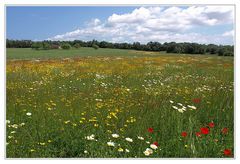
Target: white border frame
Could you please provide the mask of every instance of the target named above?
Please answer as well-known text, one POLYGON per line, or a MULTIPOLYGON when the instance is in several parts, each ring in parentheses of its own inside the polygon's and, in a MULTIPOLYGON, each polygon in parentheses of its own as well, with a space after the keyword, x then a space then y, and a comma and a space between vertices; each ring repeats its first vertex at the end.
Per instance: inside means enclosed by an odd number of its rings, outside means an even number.
MULTIPOLYGON (((0 2, 0 13, 1 17, 0 22, 2 28, 0 28, 2 33, 0 40, 0 49, 2 60, 0 60, 1 72, 1 86, 2 92, 0 102, 3 106, 0 116, 0 135, 1 133, 0 145, 2 146, 0 150, 1 159, 5 162, 15 162, 16 159, 11 160, 6 160, 5 157, 5 123, 6 99, 6 90, 5 85, 6 79, 5 75, 6 57, 5 41, 6 37, 6 19, 5 21, 6 12, 5 14, 6 5, 9 6, 40 6, 72 6, 76 5, 83 6, 142 6, 166 5, 170 6, 173 5, 209 5, 235 5, 235 21, 234 30, 235 34, 234 43, 235 47, 234 48, 235 52, 234 61, 234 109, 234 127, 235 131, 234 138, 234 155, 236 160, 228 160, 228 162, 237 162, 239 159, 239 149, 237 145, 240 145, 238 138, 240 133, 239 128, 238 130, 239 125, 236 120, 238 119, 239 112, 237 110, 239 105, 236 103, 239 99, 239 96, 236 94, 240 91, 237 85, 239 78, 237 75, 239 63, 238 57, 239 49, 239 41, 235 38, 240 38, 237 26, 239 28, 238 22, 240 22, 239 13, 240 15, 240 0, 221 0, 221 2, 212 0, 167 0, 132 0, 121 0, 121 2, 117 1, 109 0, 93 0, 89 1, 77 0, 60 0, 58 1, 54 0, 50 2, 49 0, 37 0, 33 1, 29 0, 21 0, 21 2, 18 0, 9 0, 6 2, 0 2)), ((178 160, 184 160, 185 163, 191 162, 195 158, 190 158, 184 159, 182 158, 178 160)), ((106 159, 101 159, 102 163, 111 162, 113 161, 106 159)), ((20 162, 33 162, 30 160, 21 160, 17 159, 19 163, 20 162)), ((163 160, 166 162, 164 158, 158 158, 156 159, 150 159, 155 161, 158 160, 163 160)), ((53 159, 49 158, 52 160, 59 160, 56 162, 65 162, 65 160, 53 159)), ((167 158, 168 162, 179 158, 167 158)), ((113 162, 121 162, 122 159, 117 159, 113 162)), ((200 162, 202 161, 198 157, 196 162, 200 162)), ((219 163, 223 162, 227 162, 223 160, 218 160, 219 163)), ((79 160, 84 160, 81 158, 76 158, 79 160)), ((88 158, 85 162, 90 162, 88 158)), ((144 162, 140 159, 136 160, 139 161, 144 162)), ((216 160, 218 159, 213 159, 209 158, 212 160, 216 160)), ((36 160, 36 162, 42 162, 37 160, 36 160)), ((98 158, 93 160, 99 160, 98 158)), ((74 160, 73 162, 79 162, 74 160)))

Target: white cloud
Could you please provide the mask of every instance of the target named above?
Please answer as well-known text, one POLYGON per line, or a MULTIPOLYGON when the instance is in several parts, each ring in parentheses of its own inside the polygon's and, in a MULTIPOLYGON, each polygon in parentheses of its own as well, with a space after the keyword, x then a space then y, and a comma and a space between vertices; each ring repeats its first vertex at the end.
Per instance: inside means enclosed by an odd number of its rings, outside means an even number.
POLYGON ((227 37, 233 37, 234 35, 234 30, 230 30, 232 31, 227 31, 222 34, 222 36, 227 37))
POLYGON ((70 32, 48 38, 50 40, 72 40, 76 39, 85 40, 91 40, 93 39, 110 41, 115 42, 131 42, 138 41, 144 43, 149 41, 170 42, 168 41, 185 42, 213 43, 220 44, 232 44, 233 32, 226 33, 217 35, 205 34, 194 32, 195 27, 203 27, 216 28, 222 25, 233 25, 233 7, 229 6, 192 6, 187 8, 179 7, 141 7, 136 9, 129 13, 121 14, 113 14, 106 20, 93 19, 88 23, 86 27, 70 32))

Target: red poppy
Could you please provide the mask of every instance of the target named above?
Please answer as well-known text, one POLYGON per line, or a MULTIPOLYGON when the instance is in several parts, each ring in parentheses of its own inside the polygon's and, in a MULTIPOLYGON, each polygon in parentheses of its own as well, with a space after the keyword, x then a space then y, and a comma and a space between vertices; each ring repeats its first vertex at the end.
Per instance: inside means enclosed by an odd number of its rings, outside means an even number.
POLYGON ((186 133, 185 131, 181 133, 182 138, 183 137, 186 137, 187 135, 187 131, 186 133))
POLYGON ((209 129, 206 127, 202 127, 201 129, 200 127, 201 134, 208 134, 209 133, 209 129))
POLYGON ((228 132, 228 127, 227 129, 226 127, 222 129, 222 133, 225 134, 229 133, 228 132))
POLYGON ((158 146, 158 142, 153 142, 154 145, 158 146))
POLYGON ((196 132, 196 136, 199 137, 201 137, 201 132, 196 132))
POLYGON ((212 122, 211 122, 208 124, 210 128, 212 128, 216 125, 212 122))
POLYGON ((192 101, 195 103, 200 103, 201 99, 199 98, 194 98, 192 101))
POLYGON ((232 154, 230 149, 225 149, 224 151, 224 155, 229 156, 232 154))
POLYGON ((148 128, 148 132, 151 133, 153 133, 154 129, 153 131, 153 128, 148 128))

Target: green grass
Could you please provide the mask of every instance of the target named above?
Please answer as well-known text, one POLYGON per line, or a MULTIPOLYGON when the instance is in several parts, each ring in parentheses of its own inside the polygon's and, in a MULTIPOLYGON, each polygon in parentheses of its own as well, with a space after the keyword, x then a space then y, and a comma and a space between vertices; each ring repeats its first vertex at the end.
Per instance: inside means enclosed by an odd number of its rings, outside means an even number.
POLYGON ((36 51, 29 49, 7 49, 7 59, 28 59, 39 58, 45 60, 7 60, 7 140, 7 157, 26 157, 48 157, 107 158, 127 158, 200 157, 233 157, 234 106, 233 85, 233 58, 225 57, 193 55, 169 55, 157 53, 157 55, 137 51, 102 49, 96 50, 89 48, 82 48, 78 50, 62 50, 36 51), (151 155, 147 156, 143 152, 154 142, 158 142, 159 146, 151 155), (199 132, 201 127, 206 127, 210 130, 209 134, 201 134, 201 138, 196 136, 196 132, 199 132), (229 156, 224 155, 224 149, 230 149, 233 153, 229 156), (181 113, 179 102, 186 107, 186 111, 181 113), (106 144, 110 141, 114 142, 116 146, 110 147, 106 144), (86 137, 95 134, 94 140, 87 140, 86 137), (229 129, 226 134, 221 133, 223 128, 229 129), (114 138, 110 135, 117 133, 120 138, 114 138), (212 128, 208 126, 212 121, 216 125, 212 128), (187 137, 182 137, 181 132, 187 132, 187 137), (148 133, 148 128, 153 128, 153 133, 148 133), (197 108, 192 111, 188 104, 197 108), (125 141, 128 136, 133 142, 125 141), (62 59, 65 57, 75 57, 72 59, 62 59), (123 148, 124 152, 118 152, 119 148, 123 148), (201 102, 193 102, 197 98, 201 102), (144 137, 141 141, 138 136, 144 137), (179 110, 173 109, 175 105, 179 110), (132 54, 138 57, 132 58, 132 54), (33 114, 29 117, 27 113, 33 114))
MULTIPOLYGON (((88 47, 83 47, 79 49, 76 49, 73 48, 69 50, 56 49, 52 50, 34 50, 30 48, 7 48, 7 59, 55 59, 68 58, 89 57, 134 57, 132 58, 139 57, 148 57, 167 56, 180 56, 184 55, 189 56, 185 54, 167 53, 164 51, 160 52, 142 51, 131 50, 117 49, 104 48, 100 48, 96 50, 92 48, 88 47)), ((209 57, 213 57, 216 55, 204 55, 209 57)), ((193 56, 203 56, 200 54, 196 54, 193 56)))
MULTIPOLYGON (((153 56, 160 55, 160 53, 158 52, 149 52, 153 54, 149 54, 146 52, 147 54, 141 53, 141 51, 130 50, 114 49, 104 48, 100 48, 96 50, 95 49, 86 47, 83 47, 79 49, 61 50, 62 49, 56 50, 35 50, 28 48, 8 48, 7 51, 7 59, 37 59, 39 58, 44 59, 48 59, 72 57, 78 57, 95 56, 93 57, 102 56, 112 56, 125 57, 144 56, 153 56)), ((161 54, 165 54, 164 52, 161 54)))

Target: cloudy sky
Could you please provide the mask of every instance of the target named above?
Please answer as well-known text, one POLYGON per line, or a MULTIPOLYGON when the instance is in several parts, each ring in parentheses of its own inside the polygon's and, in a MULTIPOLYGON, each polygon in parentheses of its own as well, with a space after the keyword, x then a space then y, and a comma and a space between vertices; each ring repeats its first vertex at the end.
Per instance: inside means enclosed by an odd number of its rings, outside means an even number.
POLYGON ((226 44, 233 44, 234 26, 234 8, 230 6, 148 6, 108 7, 83 7, 7 7, 7 38, 10 39, 52 40, 73 40, 77 39, 86 41, 94 39, 101 41, 103 40, 113 42, 134 42, 138 41, 142 43, 146 43, 150 41, 167 42, 173 41, 178 42, 192 42, 203 43, 226 44))

